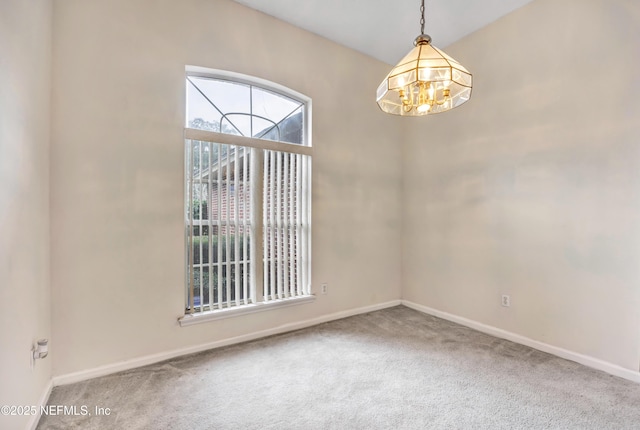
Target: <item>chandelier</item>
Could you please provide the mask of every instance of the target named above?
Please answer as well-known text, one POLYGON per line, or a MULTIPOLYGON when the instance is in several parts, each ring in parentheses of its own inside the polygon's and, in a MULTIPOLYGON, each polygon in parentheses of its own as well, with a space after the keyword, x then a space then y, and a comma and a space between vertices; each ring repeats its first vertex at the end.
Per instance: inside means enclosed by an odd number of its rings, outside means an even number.
POLYGON ((419 116, 443 112, 459 106, 470 99, 472 88, 472 74, 455 60, 439 49, 431 45, 431 36, 424 34, 425 18, 425 0, 421 0, 421 33, 414 41, 414 48, 395 66, 378 87, 377 92, 377 103, 383 111, 390 114, 406 116, 419 116))

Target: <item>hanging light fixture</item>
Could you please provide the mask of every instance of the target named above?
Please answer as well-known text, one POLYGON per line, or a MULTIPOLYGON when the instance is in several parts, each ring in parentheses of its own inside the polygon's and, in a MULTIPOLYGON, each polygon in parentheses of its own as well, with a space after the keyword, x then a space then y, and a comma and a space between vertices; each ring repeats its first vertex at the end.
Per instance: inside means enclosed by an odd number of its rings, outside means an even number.
POLYGON ((390 72, 379 86, 377 90, 377 103, 383 111, 390 114, 408 116, 419 116, 443 112, 459 106, 470 99, 472 87, 472 75, 459 63, 437 48, 431 45, 431 36, 424 34, 425 18, 425 0, 421 0, 421 33, 414 41, 414 47, 390 72))

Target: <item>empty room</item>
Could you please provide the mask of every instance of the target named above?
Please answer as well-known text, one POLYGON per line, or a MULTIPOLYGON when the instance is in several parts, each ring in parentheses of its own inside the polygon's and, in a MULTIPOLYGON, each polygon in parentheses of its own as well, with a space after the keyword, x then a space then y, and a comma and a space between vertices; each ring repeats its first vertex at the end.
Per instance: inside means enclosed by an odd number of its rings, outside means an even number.
POLYGON ((371 0, 0 0, 0 429, 297 429, 640 429, 640 45, 640 3, 630 0, 371 0))

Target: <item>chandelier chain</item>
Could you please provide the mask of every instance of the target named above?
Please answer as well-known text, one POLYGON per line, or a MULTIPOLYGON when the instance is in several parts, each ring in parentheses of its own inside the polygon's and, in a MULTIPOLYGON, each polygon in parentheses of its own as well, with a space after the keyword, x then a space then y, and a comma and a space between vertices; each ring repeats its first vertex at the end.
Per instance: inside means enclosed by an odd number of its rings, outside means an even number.
POLYGON ((421 2, 421 9, 420 7, 421 14, 421 18, 420 22, 421 26, 421 34, 425 34, 424 30, 425 24, 425 1, 423 0, 421 2))

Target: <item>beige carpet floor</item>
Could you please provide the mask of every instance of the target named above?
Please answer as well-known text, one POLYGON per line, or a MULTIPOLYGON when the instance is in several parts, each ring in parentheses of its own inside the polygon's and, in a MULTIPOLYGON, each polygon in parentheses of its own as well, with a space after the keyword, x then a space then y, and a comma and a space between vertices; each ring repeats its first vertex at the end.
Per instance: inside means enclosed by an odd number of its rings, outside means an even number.
POLYGON ((48 404, 86 406, 91 413, 96 406, 111 409, 109 416, 43 416, 37 429, 128 429, 427 429, 640 429, 640 385, 507 341, 495 338, 458 325, 400 306, 323 324, 306 329, 242 344, 182 357, 157 364, 54 389, 48 404))

